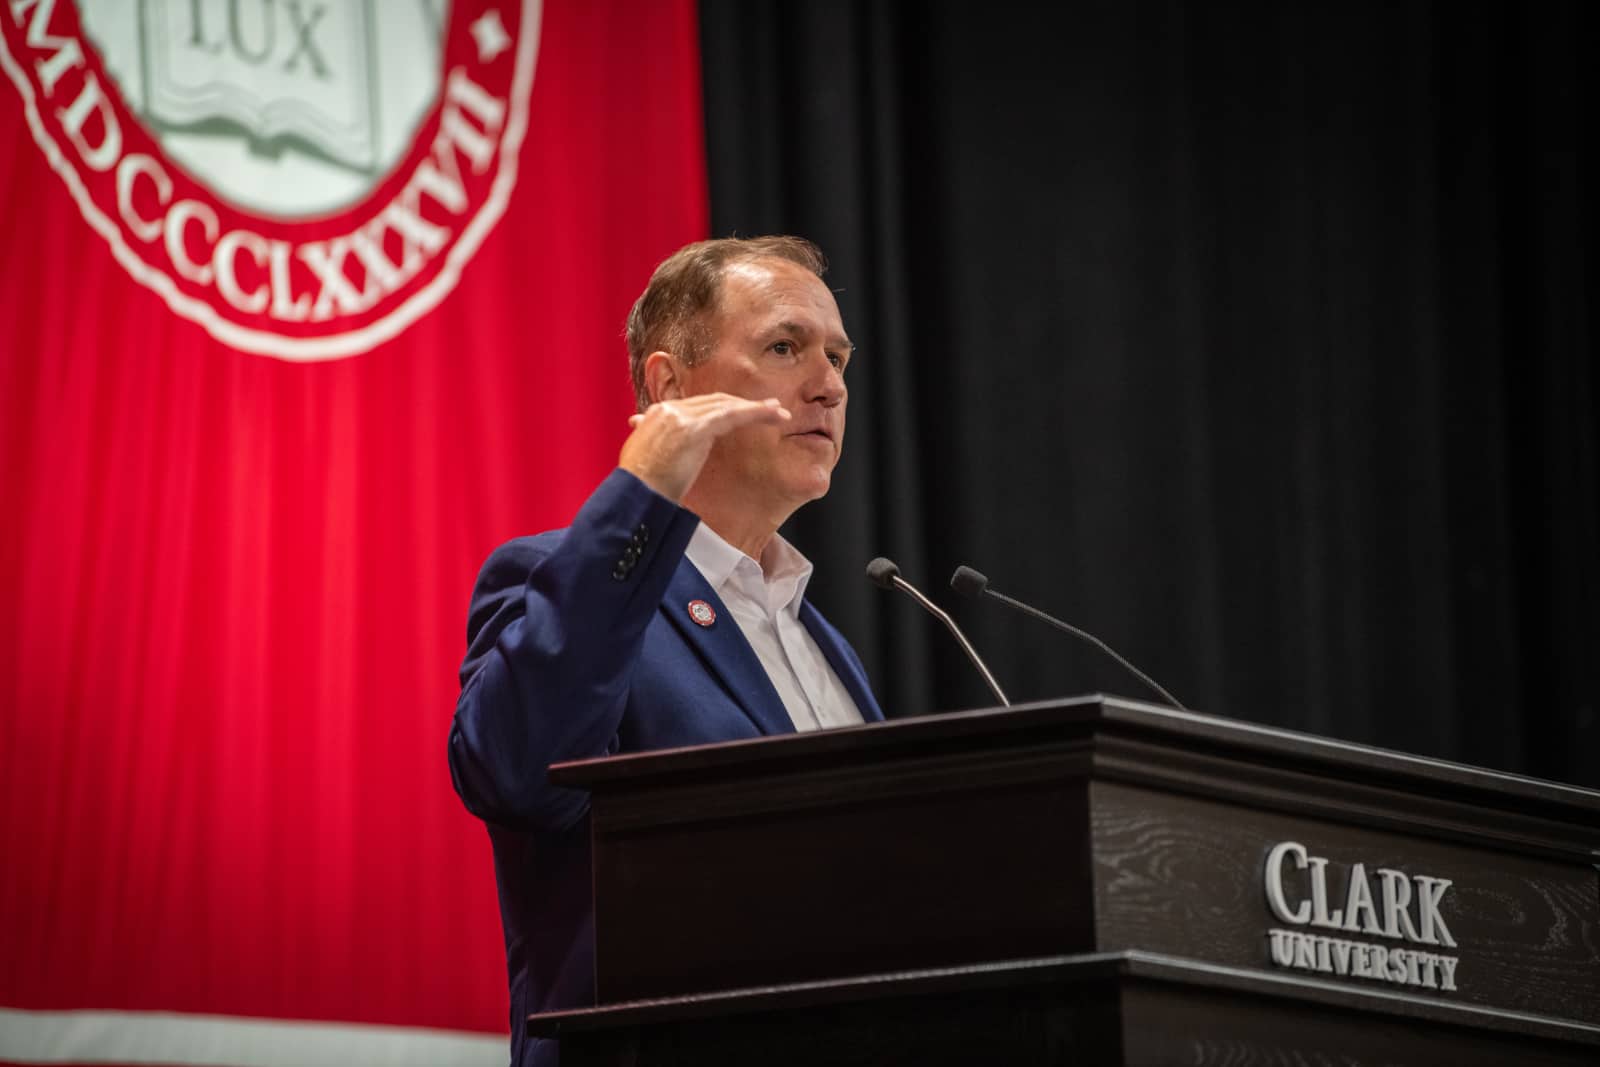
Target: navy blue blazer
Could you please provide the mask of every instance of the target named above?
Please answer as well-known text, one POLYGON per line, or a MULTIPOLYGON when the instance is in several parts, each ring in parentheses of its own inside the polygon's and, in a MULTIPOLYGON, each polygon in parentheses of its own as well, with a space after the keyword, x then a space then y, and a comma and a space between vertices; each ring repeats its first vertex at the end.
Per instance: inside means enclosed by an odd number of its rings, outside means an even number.
MULTIPOLYGON (((509 970, 512 1059, 520 1067, 550 1067, 558 1061, 553 1043, 524 1037, 527 1014, 593 1003, 593 933, 587 793, 549 785, 547 765, 571 759, 793 732, 793 724, 757 656, 716 594, 684 554, 699 519, 619 468, 602 481, 567 529, 509 541, 487 559, 472 595, 461 693, 449 738, 449 763, 455 789, 471 812, 486 821, 492 843, 509 970), (697 599, 712 604, 716 622, 705 628, 691 619, 687 606, 697 599)), ((809 602, 803 602, 799 617, 869 723, 883 718, 855 652, 809 602)))

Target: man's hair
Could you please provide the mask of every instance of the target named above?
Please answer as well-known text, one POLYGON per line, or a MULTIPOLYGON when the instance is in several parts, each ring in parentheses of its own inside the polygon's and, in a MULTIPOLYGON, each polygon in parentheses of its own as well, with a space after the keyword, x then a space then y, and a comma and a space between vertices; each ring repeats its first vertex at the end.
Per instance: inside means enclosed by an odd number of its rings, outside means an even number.
POLYGON ((685 246, 660 264, 628 316, 626 331, 630 370, 638 408, 642 412, 650 403, 644 372, 647 355, 658 350, 672 353, 691 366, 708 356, 713 339, 707 320, 719 304, 723 276, 728 265, 764 258, 778 258, 794 263, 820 277, 826 272, 826 260, 820 248, 808 240, 792 236, 767 236, 748 238, 732 237, 702 241, 685 246))

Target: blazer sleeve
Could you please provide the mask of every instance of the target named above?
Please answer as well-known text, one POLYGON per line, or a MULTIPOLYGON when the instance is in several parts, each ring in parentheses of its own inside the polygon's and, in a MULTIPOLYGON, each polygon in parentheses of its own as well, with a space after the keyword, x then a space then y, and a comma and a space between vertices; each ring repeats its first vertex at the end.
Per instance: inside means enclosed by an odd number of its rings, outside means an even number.
POLYGON ((573 825, 587 810, 588 794, 549 785, 546 770, 551 763, 612 753, 646 630, 682 558, 699 519, 618 468, 601 483, 566 530, 510 542, 495 551, 485 563, 473 592, 468 623, 468 648, 461 672, 462 687, 449 737, 448 755, 453 784, 468 810, 488 821, 521 828, 560 829, 573 825))

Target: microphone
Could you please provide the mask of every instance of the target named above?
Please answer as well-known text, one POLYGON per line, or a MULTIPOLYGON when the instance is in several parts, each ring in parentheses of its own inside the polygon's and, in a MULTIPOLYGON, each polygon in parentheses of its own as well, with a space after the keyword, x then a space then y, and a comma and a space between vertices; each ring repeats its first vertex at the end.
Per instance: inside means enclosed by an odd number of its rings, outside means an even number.
POLYGON ((898 589, 909 596, 946 626, 981 675, 995 697, 1001 705, 1009 707, 1011 703, 977 652, 951 617, 901 577, 897 565, 886 558, 880 557, 871 560, 866 569, 867 578, 882 589, 898 589))
POLYGON ((975 598, 989 596, 1054 627, 1090 643, 1111 657, 1146 685, 1156 692, 1170 705, 1181 711, 1189 710, 1165 689, 1094 635, 1055 618, 1039 610, 989 588, 987 576, 967 566, 958 566, 951 579, 951 587, 960 594, 975 598))

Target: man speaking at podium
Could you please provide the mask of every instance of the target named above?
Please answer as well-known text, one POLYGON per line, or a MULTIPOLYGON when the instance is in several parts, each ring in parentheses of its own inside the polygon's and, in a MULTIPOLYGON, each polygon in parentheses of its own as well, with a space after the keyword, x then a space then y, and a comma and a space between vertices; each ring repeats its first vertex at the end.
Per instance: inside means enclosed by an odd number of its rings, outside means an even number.
POLYGON ((594 974, 587 794, 549 785, 545 768, 559 761, 881 720, 859 658, 803 596, 812 565, 776 532, 798 507, 827 493, 844 438, 850 342, 823 274, 826 262, 814 244, 794 237, 712 240, 687 246, 660 264, 629 316, 626 335, 638 410, 614 471, 602 481, 567 528, 503 544, 485 562, 471 600, 461 694, 448 743, 453 785, 469 810, 486 822, 493 846, 508 959, 513 1062, 522 1065, 557 1063, 555 1045, 523 1036, 527 1014, 592 1003, 594 974))

